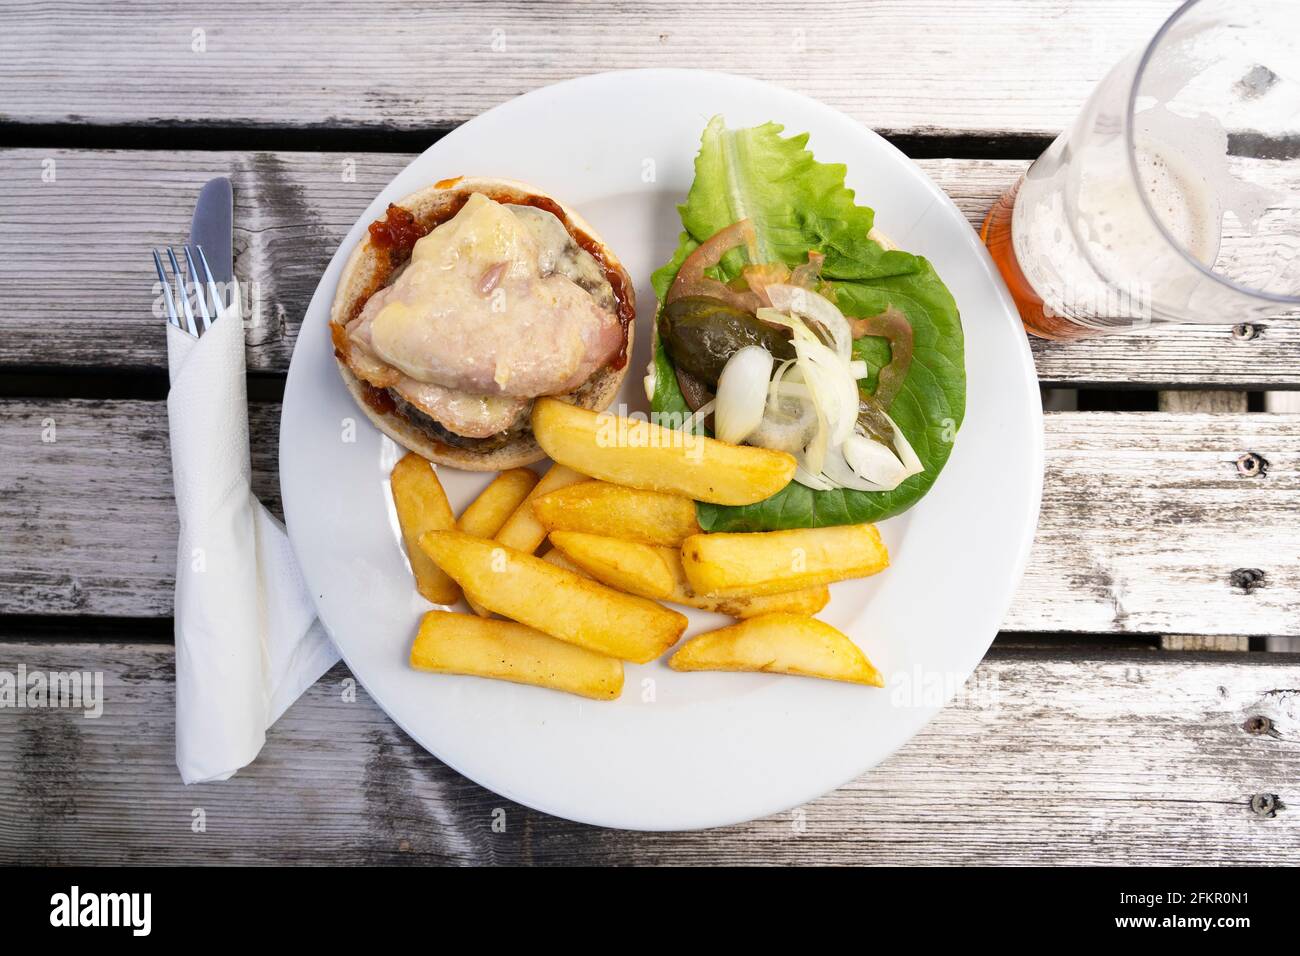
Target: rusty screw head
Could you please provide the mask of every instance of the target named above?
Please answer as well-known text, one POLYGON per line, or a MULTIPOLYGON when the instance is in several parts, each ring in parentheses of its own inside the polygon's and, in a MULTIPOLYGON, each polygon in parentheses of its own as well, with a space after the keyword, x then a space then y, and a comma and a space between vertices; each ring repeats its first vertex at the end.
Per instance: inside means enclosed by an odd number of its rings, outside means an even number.
POLYGON ((1267 734, 1274 728, 1271 719, 1263 715, 1255 715, 1248 718, 1242 725, 1244 731, 1249 734, 1256 735, 1262 735, 1267 734))
POLYGON ((1230 573, 1230 584, 1248 593, 1263 585, 1265 578, 1265 572, 1257 568, 1239 568, 1230 573))
POLYGON ((1250 802, 1251 809, 1256 815, 1267 818, 1274 818, 1281 804, 1276 794, 1264 793, 1259 793, 1252 796, 1250 802))
POLYGON ((1252 452, 1248 452, 1241 455, 1236 461, 1236 467, 1240 475, 1247 478, 1261 476, 1267 473, 1268 461, 1261 456, 1252 452))

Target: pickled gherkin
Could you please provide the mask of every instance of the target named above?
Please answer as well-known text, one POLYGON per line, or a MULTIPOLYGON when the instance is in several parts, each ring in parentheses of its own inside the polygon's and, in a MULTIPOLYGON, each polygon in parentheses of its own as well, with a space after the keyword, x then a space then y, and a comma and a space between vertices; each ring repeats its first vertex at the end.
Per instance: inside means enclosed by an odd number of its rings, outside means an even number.
POLYGON ((703 296, 687 296, 668 304, 661 313, 659 331, 665 347, 674 364, 711 388, 715 388, 723 368, 730 357, 742 347, 757 345, 767 349, 777 361, 795 358, 794 349, 786 332, 759 320, 753 315, 719 300, 703 296))

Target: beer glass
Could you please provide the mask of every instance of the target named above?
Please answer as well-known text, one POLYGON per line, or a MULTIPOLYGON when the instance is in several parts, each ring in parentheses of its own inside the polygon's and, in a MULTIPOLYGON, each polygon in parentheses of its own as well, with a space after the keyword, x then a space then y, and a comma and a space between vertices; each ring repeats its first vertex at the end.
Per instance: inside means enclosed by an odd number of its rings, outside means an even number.
POLYGON ((1072 127, 1064 131, 990 211, 980 233, 1016 301, 1027 331, 1048 338, 1067 339, 1167 322, 1239 322, 1300 308, 1300 3, 1295 0, 1190 0, 1178 9, 1147 46, 1115 66, 1095 90, 1072 127))

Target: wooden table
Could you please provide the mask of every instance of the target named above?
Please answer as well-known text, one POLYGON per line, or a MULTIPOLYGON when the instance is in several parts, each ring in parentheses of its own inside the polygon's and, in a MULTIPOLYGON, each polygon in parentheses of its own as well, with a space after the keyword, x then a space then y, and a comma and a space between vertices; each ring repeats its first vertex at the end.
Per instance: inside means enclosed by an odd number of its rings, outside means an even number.
MULTIPOLYGON (((919 160, 974 222, 1072 116, 1109 63, 1154 32, 1173 0, 853 0, 841 3, 227 3, 209 6, 12 1, 0 11, 0 668, 103 671, 107 708, 97 721, 71 710, 0 710, 0 860, 27 862, 1292 863, 1300 850, 1300 658, 1282 651, 1300 635, 1300 327, 1294 320, 1168 328, 1058 346, 1032 343, 1044 386, 1078 390, 1077 407, 1091 410, 1048 411, 1047 471, 1036 550, 999 638, 963 698, 873 772, 793 813, 707 833, 624 834, 563 822, 512 804, 448 770, 386 719, 342 666, 330 672, 272 730, 262 757, 228 783, 182 788, 174 766, 171 613, 175 534, 163 397, 167 391, 148 249, 184 239, 199 184, 221 173, 235 180, 238 276, 256 283, 267 306, 249 333, 255 490, 278 509, 278 398, 302 313, 329 255, 364 205, 422 147, 492 104, 569 75, 633 66, 694 65, 762 76, 827 102, 892 138, 919 160), (1268 467, 1248 478, 1237 463, 1253 453, 1268 467)), ((1074 409, 1073 392, 1051 392, 1052 406, 1074 409)))

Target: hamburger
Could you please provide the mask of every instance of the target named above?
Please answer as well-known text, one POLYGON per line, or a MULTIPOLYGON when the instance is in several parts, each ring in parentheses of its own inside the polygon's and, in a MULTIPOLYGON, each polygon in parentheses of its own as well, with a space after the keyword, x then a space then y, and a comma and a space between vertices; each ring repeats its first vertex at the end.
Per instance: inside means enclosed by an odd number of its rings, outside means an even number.
POLYGON ((485 178, 447 179, 389 206, 384 217, 374 222, 343 268, 331 310, 331 334, 341 377, 365 414, 391 439, 432 461, 469 470, 492 471, 529 464, 546 457, 531 433, 530 414, 534 399, 549 395, 588 409, 604 410, 619 391, 632 345, 635 310, 632 280, 612 251, 574 210, 525 183, 485 178))

